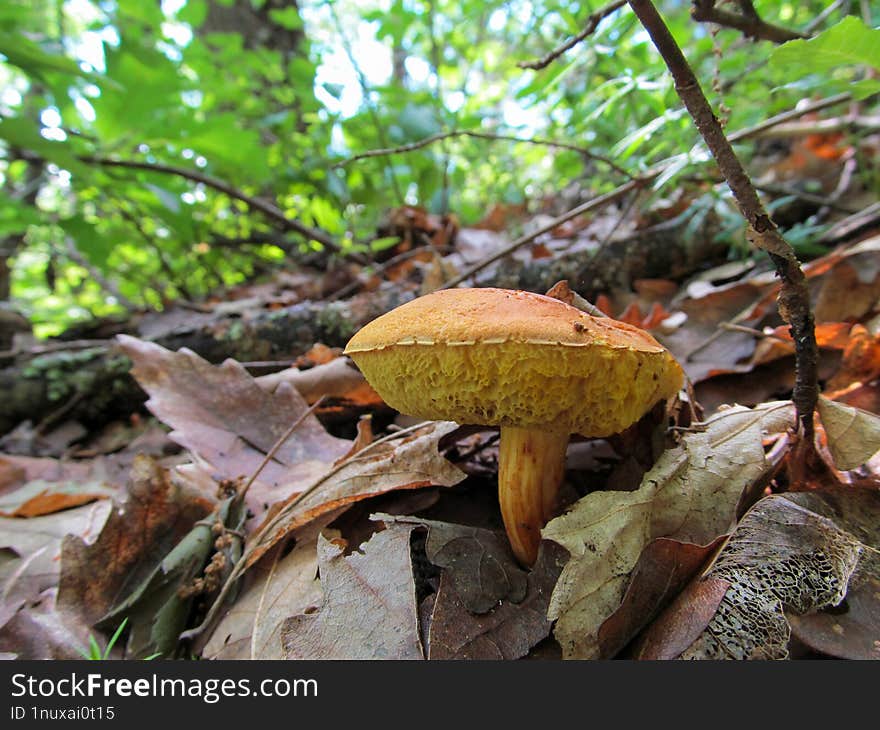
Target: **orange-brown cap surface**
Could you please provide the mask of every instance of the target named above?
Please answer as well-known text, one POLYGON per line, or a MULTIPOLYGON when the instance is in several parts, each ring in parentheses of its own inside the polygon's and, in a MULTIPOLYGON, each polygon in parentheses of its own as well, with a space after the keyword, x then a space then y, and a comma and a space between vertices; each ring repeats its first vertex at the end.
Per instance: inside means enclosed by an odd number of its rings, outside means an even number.
POLYGON ((400 412, 424 418, 451 420, 464 424, 546 426, 588 436, 607 436, 627 428, 659 401, 675 394, 682 385, 683 371, 668 352, 648 333, 625 323, 591 316, 558 300, 526 292, 490 288, 442 290, 407 303, 365 325, 350 341, 345 350, 384 400, 400 412))

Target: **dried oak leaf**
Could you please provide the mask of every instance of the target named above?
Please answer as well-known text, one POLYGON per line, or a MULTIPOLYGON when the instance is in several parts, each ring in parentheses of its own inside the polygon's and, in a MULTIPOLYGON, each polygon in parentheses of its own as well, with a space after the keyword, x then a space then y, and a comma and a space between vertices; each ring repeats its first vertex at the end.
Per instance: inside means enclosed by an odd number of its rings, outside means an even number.
POLYGON ((219 622, 201 653, 202 658, 215 659, 282 659, 281 626, 291 614, 305 614, 321 605, 322 597, 321 583, 317 576, 318 568, 317 542, 319 534, 339 515, 337 511, 327 514, 295 534, 296 544, 290 552, 283 556, 284 543, 280 543, 268 553, 245 575, 246 584, 241 594, 219 622))
POLYGON ((546 540, 541 546, 536 564, 527 577, 527 591, 520 601, 504 599, 489 611, 478 615, 471 611, 456 591, 456 584, 449 570, 443 571, 431 614, 428 644, 428 659, 517 659, 528 654, 529 650, 549 635, 552 624, 546 615, 551 593, 565 561, 564 550, 546 540))
MULTIPOLYGON (((794 493, 764 497, 745 515, 707 574, 707 578, 720 579, 730 584, 706 628, 682 654, 682 658, 782 659, 787 657, 791 628, 787 617, 804 615, 839 605, 846 596, 849 583, 857 569, 876 578, 880 564, 876 558, 880 535, 876 527, 880 518, 880 492, 849 487, 825 491, 794 493)), ((874 633, 855 640, 869 646, 877 639, 874 633)), ((845 654, 847 642, 852 643, 855 637, 841 636, 840 651, 845 654)), ((850 622, 850 631, 858 632, 864 624, 858 620, 850 622)))
POLYGON ((844 471, 853 469, 867 462, 880 448, 880 417, 857 408, 839 403, 820 396, 817 404, 817 408, 828 439, 828 447, 837 468, 844 471))
POLYGON ((318 560, 323 596, 321 607, 316 613, 291 616, 284 622, 281 632, 284 657, 288 659, 423 659, 423 653, 420 639, 415 587, 410 548, 410 538, 414 525, 391 525, 362 545, 362 551, 345 556, 345 547, 322 536, 318 538, 318 560))
MULTIPOLYGON (((172 428, 171 438, 208 465, 219 477, 232 478, 253 475, 277 441, 309 409, 305 400, 291 385, 282 383, 273 393, 267 393, 236 361, 228 360, 219 366, 212 365, 186 348, 176 352, 121 334, 118 338, 122 351, 133 361, 132 375, 150 396, 147 406, 155 416, 172 428)), ((351 442, 328 435, 314 415, 309 414, 267 463, 248 492, 247 505, 254 515, 262 515, 271 504, 281 501, 301 490, 324 472, 349 449, 351 442)))
POLYGON ((527 591, 527 573, 517 563, 511 551, 506 535, 489 529, 424 519, 416 517, 379 514, 372 517, 390 523, 418 525, 429 529, 425 547, 428 560, 437 567, 443 568, 457 599, 467 611, 478 614, 485 613, 496 607, 503 599, 518 603, 525 598, 527 591))
POLYGON ((794 411, 790 402, 776 402, 749 409, 737 406, 720 412, 704 424, 705 431, 685 435, 680 446, 666 451, 644 477, 638 490, 631 492, 604 491, 591 493, 577 502, 570 511, 547 524, 541 535, 565 547, 571 555, 554 590, 548 615, 557 622, 554 634, 567 658, 595 658, 601 655, 598 633, 602 623, 620 607, 630 575, 645 547, 655 538, 666 537, 696 544, 707 544, 730 530, 735 522, 737 505, 743 492, 769 471, 763 445, 764 434, 783 432, 794 425, 794 411))
POLYGON ((159 466, 151 457, 139 456, 134 461, 125 500, 113 510, 96 540, 89 545, 79 536, 67 535, 62 543, 58 604, 62 608, 80 612, 89 623, 94 623, 137 588, 189 532, 195 523, 210 514, 215 506, 212 502, 172 482, 167 471, 159 466))
POLYGON ((420 488, 430 486, 452 486, 462 481, 466 475, 443 457, 437 447, 442 438, 457 429, 457 425, 451 422, 431 422, 394 440, 367 446, 317 480, 307 494, 296 494, 270 513, 248 547, 247 564, 251 565, 289 533, 326 513, 360 500, 395 490, 420 488))

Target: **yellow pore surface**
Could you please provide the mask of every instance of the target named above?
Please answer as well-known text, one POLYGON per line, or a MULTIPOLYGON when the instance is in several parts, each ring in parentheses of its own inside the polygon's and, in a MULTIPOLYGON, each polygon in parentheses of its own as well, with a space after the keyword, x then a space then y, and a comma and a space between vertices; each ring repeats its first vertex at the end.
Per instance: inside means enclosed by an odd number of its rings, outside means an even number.
POLYGON ((497 289, 455 289, 427 295, 402 306, 362 328, 345 349, 383 399, 398 411, 422 418, 451 420, 464 424, 503 425, 545 428, 596 437, 611 435, 628 427, 659 401, 675 394, 682 385, 682 370, 668 352, 644 331, 609 319, 597 319, 559 301, 538 295, 497 289))

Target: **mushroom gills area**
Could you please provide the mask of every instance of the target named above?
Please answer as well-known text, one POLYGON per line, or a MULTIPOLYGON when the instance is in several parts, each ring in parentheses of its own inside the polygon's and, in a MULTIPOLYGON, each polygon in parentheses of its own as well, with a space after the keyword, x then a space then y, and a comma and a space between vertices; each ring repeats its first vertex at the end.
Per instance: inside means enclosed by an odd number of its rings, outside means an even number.
POLYGON ((351 355, 382 398, 400 412, 426 418, 452 420, 464 424, 505 425, 555 428, 597 437, 615 434, 637 421, 646 410, 662 399, 673 396, 680 384, 680 372, 667 366, 672 358, 665 352, 646 352, 622 348, 509 342, 453 345, 396 345, 351 355))

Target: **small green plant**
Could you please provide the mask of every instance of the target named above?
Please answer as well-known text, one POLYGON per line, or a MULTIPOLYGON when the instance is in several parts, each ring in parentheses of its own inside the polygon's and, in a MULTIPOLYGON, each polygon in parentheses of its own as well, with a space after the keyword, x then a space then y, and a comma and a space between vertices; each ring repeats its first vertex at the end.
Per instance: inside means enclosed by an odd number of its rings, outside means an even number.
MULTIPOLYGON (((80 648, 78 650, 82 657, 88 660, 93 660, 98 661, 103 660, 107 660, 113 648, 123 632, 129 619, 125 618, 120 624, 108 642, 103 652, 94 635, 90 633, 88 650, 80 648)), ((148 661, 159 657, 161 653, 156 653, 144 658, 148 661)))
POLYGON ((94 635, 90 633, 88 650, 80 648, 79 652, 86 660, 107 660, 110 653, 123 632, 128 621, 127 617, 120 624, 108 642, 106 648, 102 651, 94 635))

